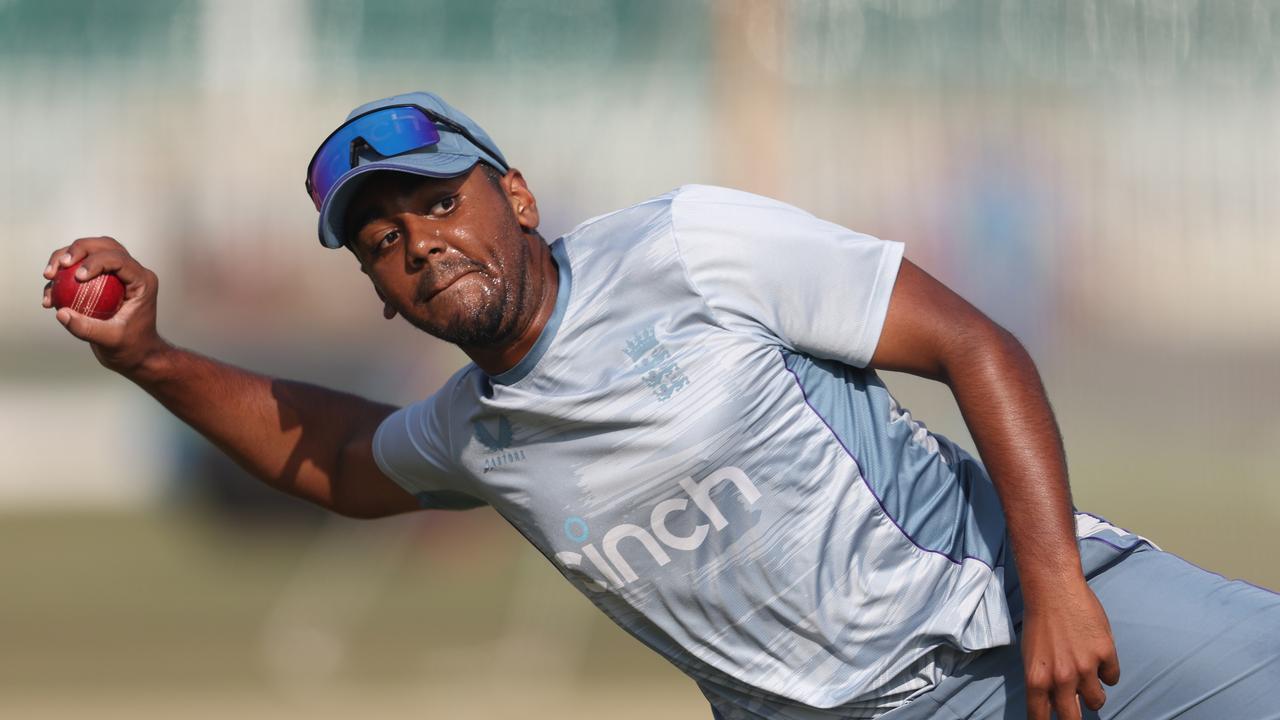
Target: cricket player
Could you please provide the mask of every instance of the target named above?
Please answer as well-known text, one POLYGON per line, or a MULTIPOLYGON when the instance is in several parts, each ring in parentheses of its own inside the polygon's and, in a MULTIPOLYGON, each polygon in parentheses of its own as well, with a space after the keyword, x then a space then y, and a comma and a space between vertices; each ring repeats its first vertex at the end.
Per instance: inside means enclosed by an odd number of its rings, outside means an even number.
POLYGON ((690 185, 586 222, 550 243, 538 233, 539 209, 530 186, 478 124, 434 94, 412 93, 361 105, 320 145, 306 174, 323 247, 348 249, 392 317, 459 346, 472 360, 432 395, 398 408, 328 389, 258 375, 168 344, 156 330, 157 277, 110 237, 84 238, 53 252, 44 275, 81 260, 80 280, 115 272, 126 285, 126 301, 114 318, 101 322, 61 308, 56 318, 108 367, 133 381, 264 481, 346 516, 373 518, 422 509, 494 508, 605 614, 696 681, 718 718, 1027 718, 1280 719, 1280 595, 1203 571, 1102 519, 1073 511, 1061 439, 1035 367, 1016 339, 904 257, 902 244, 863 235, 768 198, 722 188, 690 185), (887 390, 875 370, 905 371, 948 384, 983 462, 918 422, 887 390))

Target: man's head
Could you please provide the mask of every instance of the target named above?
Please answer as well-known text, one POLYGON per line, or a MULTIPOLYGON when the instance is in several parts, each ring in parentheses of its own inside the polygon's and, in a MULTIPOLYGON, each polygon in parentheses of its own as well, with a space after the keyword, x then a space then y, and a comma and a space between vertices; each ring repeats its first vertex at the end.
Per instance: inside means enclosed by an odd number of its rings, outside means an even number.
POLYGON ((396 172, 376 173, 360 186, 349 205, 344 237, 383 301, 387 318, 397 313, 424 332, 464 347, 491 347, 510 342, 520 334, 540 300, 534 276, 547 249, 536 229, 539 220, 536 202, 517 169, 502 175, 488 165, 479 164, 463 175, 443 180, 396 172))
POLYGON ((308 189, 321 212, 319 229, 322 245, 351 249, 384 303, 386 318, 398 314, 423 331, 466 348, 518 347, 544 306, 547 274, 555 271, 545 244, 536 231, 539 219, 536 202, 519 171, 510 168, 488 135, 473 121, 432 94, 414 92, 358 107, 322 146, 308 171, 308 189))

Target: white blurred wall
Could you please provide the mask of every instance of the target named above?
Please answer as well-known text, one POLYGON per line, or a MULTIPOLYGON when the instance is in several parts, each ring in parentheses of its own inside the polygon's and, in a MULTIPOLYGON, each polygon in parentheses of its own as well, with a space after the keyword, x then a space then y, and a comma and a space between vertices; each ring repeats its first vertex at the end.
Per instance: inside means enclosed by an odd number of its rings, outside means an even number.
MULTIPOLYGON (((162 330, 175 341, 272 372, 328 379, 341 364, 346 386, 403 401, 425 392, 461 358, 402 326, 382 324, 373 296, 345 252, 323 252, 314 241, 315 214, 302 190, 302 172, 315 145, 356 103, 418 87, 439 91, 485 125, 537 191, 550 237, 587 218, 687 182, 716 182, 774 195, 856 229, 908 242, 908 254, 1021 335, 1050 374, 1070 392, 1087 380, 1071 373, 1079 359, 1109 352, 1139 375, 1144 364, 1183 357, 1208 378, 1221 358, 1246 358, 1253 375, 1216 380, 1275 398, 1280 351, 1280 214, 1279 4, 1270 0, 971 0, 667 2, 494 0, 467 3, 354 0, 209 0, 172 3, 10 0, 0 5, 0 134, 7 141, 0 172, 0 227, 11 261, 0 266, 4 348, 0 366, 0 421, 10 450, 0 455, 0 509, 35 503, 143 502, 172 481, 172 423, 149 400, 106 373, 36 305, 49 250, 81 235, 111 233, 162 275, 162 330), (108 431, 73 431, 78 455, 111 459, 93 479, 52 462, 79 397, 108 431)), ((1260 402, 1247 413, 1221 418, 1224 438, 1280 424, 1278 404, 1260 402)), ((1146 407, 1167 418, 1163 401, 1187 389, 1174 380, 1167 388, 1106 395, 1118 407, 1146 407)), ((1067 417, 1066 428, 1095 424, 1090 416, 1067 417)))

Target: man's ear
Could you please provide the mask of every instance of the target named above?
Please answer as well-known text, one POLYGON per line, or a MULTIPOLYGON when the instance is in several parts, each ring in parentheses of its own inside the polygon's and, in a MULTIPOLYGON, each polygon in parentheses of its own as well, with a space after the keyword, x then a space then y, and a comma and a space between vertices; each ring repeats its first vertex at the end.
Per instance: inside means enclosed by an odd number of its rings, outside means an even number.
POLYGON ((384 303, 383 314, 385 319, 389 320, 394 318, 397 314, 394 308, 386 299, 382 292, 375 286, 375 291, 380 301, 384 303))
POLYGON ((524 230, 529 231, 536 230, 540 221, 536 200, 519 170, 511 167, 501 181, 502 186, 506 192, 513 211, 519 223, 524 230))

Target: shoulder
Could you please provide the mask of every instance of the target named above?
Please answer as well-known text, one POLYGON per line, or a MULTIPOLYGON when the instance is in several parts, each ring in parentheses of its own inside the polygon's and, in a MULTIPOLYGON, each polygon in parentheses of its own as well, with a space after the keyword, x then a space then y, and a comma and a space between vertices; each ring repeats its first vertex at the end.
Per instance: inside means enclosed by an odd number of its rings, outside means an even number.
POLYGON ((672 200, 680 189, 675 189, 657 196, 652 197, 623 208, 592 217, 580 223, 564 235, 566 241, 581 237, 613 232, 620 226, 631 225, 644 218, 669 213, 672 200))
POLYGON ((565 234, 566 238, 609 230, 641 219, 672 214, 678 212, 682 214, 697 214, 714 213, 719 209, 727 210, 749 208, 797 213, 808 216, 807 212, 786 203, 767 197, 726 187, 698 184, 687 184, 621 209, 595 216, 580 223, 565 234))
POLYGON ((468 386, 474 387, 479 369, 470 363, 454 373, 439 389, 425 397, 395 410, 382 421, 371 440, 374 459, 384 474, 412 493, 432 492, 453 487, 451 478, 457 474, 457 422, 466 415, 464 406, 475 394, 468 391, 468 386))
POLYGON ((678 241, 693 242, 726 240, 730 238, 772 237, 781 232, 794 232, 797 228, 821 222, 809 212, 780 200, 736 189, 704 185, 686 185, 674 191, 671 201, 672 230, 678 241))
POLYGON ((743 211, 760 212, 778 212, 812 217, 810 213, 797 207, 776 199, 736 189, 717 186, 692 184, 683 186, 671 192, 671 204, 674 212, 682 216, 691 214, 739 213, 743 211))

